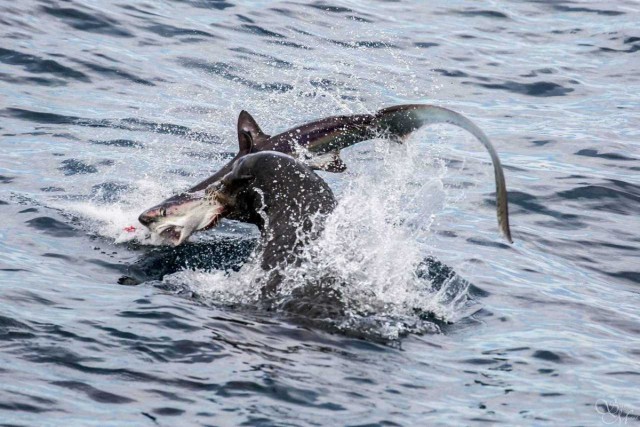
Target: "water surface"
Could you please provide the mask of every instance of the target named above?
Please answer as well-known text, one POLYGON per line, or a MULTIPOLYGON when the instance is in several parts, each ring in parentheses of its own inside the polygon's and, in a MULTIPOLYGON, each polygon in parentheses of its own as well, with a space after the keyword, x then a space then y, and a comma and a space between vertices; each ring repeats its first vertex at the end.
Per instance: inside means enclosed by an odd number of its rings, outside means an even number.
POLYGON ((640 8, 636 2, 556 1, 456 2, 387 1, 321 2, 198 0, 103 2, 84 0, 59 2, 27 0, 0 4, 0 284, 0 422, 9 425, 467 425, 501 423, 508 425, 584 425, 638 423, 640 365, 639 258, 640 156, 640 8), (493 176, 487 155, 471 136, 445 125, 420 131, 401 148, 379 140, 345 150, 346 175, 324 174, 342 204, 322 245, 318 245, 318 270, 330 264, 349 277, 355 303, 378 303, 373 331, 362 340, 347 323, 342 330, 240 304, 252 282, 250 265, 239 270, 256 241, 253 229, 229 223, 180 249, 152 246, 141 233, 124 232, 142 210, 206 177, 236 152, 235 119, 242 108, 251 112, 268 134, 327 115, 372 112, 389 105, 416 102, 447 106, 472 118, 493 139, 506 170, 514 245, 507 245, 498 233, 493 204, 493 176), (439 272, 453 271, 469 286, 461 302, 423 291, 412 280, 417 261, 428 258, 439 272), (406 309, 414 303, 440 320, 422 323, 406 309))

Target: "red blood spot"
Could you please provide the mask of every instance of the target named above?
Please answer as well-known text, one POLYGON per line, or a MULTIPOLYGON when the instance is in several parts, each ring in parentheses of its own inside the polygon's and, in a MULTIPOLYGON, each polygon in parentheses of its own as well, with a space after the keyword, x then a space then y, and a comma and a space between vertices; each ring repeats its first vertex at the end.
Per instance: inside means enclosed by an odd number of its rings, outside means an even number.
POLYGON ((124 231, 131 233, 136 231, 136 227, 132 226, 129 226, 124 228, 124 231))

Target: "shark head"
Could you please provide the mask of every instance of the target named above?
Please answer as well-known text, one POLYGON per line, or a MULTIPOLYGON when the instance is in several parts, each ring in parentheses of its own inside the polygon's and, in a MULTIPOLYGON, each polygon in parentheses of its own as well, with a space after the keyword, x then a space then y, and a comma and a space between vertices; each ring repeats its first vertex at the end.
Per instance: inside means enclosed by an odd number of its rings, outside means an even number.
POLYGON ((190 235, 197 231, 206 230, 216 226, 220 219, 225 216, 225 206, 213 198, 205 196, 205 191, 192 193, 184 193, 176 195, 145 211, 137 219, 151 231, 175 246, 179 245, 186 241, 190 235))
POLYGON ((207 189, 214 183, 218 182, 232 169, 232 165, 239 159, 256 150, 268 140, 269 135, 264 134, 255 120, 248 112, 242 111, 238 119, 238 136, 239 150, 236 156, 211 177, 183 193, 174 196, 144 211, 138 218, 139 222, 145 226, 153 233, 160 236, 166 241, 176 246, 185 242, 191 234, 214 227, 222 217, 229 213, 227 207, 210 194, 205 194, 207 189))

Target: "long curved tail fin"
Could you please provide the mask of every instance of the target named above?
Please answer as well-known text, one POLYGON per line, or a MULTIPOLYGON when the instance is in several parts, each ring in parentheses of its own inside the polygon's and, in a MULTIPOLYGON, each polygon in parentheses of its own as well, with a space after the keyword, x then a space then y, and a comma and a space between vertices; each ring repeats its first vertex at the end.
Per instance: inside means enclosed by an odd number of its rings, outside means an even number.
POLYGON ((484 132, 468 118, 454 111, 445 108, 429 105, 418 105, 401 105, 383 109, 376 113, 376 126, 381 130, 395 136, 404 136, 425 125, 432 124, 448 123, 466 130, 473 135, 482 143, 489 153, 493 164, 496 183, 496 197, 497 217, 499 226, 506 239, 511 243, 513 242, 510 229, 508 213, 508 202, 506 185, 503 170, 497 152, 484 132))

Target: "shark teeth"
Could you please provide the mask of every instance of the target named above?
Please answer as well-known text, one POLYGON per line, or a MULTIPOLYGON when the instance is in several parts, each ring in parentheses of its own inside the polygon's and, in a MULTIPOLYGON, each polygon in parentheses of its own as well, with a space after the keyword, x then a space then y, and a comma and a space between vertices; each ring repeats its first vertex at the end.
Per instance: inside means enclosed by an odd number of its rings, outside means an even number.
POLYGON ((170 226, 160 233, 162 237, 172 241, 180 241, 180 239, 182 232, 177 228, 173 226, 170 226))

